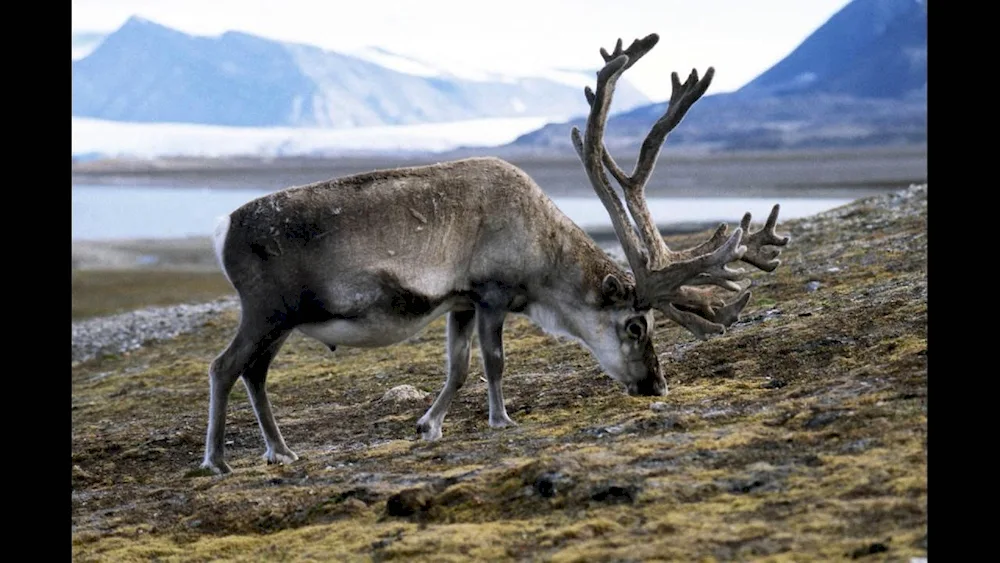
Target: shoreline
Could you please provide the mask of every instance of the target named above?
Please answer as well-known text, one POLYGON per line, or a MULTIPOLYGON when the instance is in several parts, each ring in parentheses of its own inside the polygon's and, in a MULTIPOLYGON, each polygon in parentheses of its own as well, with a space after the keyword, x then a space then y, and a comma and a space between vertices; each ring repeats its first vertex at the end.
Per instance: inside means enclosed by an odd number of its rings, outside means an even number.
MULTIPOLYGON (((494 156, 486 150, 464 152, 418 153, 409 155, 359 156, 287 156, 283 157, 245 156, 219 157, 167 156, 150 159, 121 157, 73 161, 72 174, 151 174, 189 171, 226 172, 253 170, 291 170, 307 167, 324 168, 346 166, 366 168, 374 165, 381 168, 457 160, 465 158, 494 156)), ((734 151, 718 152, 698 152, 664 149, 657 161, 661 164, 694 162, 839 159, 863 155, 885 157, 927 155, 927 144, 913 144, 896 146, 734 151)), ((576 154, 517 153, 508 155, 499 153, 495 156, 512 162, 547 164, 569 161, 579 164, 576 154)), ((618 157, 619 161, 624 163, 630 159, 618 157)))
MULTIPOLYGON (((859 197, 890 192, 927 181, 927 145, 888 147, 738 152, 694 154, 664 150, 647 188, 648 196, 671 196, 788 197, 789 193, 826 197, 859 197)), ((207 158, 113 159, 73 162, 71 176, 72 184, 89 186, 236 189, 269 191, 382 169, 431 164, 470 155, 431 154, 401 157, 361 157, 207 158)), ((510 155, 505 159, 521 168, 552 197, 594 196, 583 169, 576 155, 510 155)), ((635 154, 617 155, 618 163, 626 169, 634 167, 635 154)))

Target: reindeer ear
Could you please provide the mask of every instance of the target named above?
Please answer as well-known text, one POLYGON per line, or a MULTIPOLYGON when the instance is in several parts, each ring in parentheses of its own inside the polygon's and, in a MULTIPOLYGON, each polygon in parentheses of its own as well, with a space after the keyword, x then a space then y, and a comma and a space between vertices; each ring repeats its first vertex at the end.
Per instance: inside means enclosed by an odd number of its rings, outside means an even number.
POLYGON ((629 297, 629 293, 628 289, 622 281, 614 274, 609 274, 603 279, 602 286, 602 293, 606 300, 616 303, 622 303, 627 301, 629 297))

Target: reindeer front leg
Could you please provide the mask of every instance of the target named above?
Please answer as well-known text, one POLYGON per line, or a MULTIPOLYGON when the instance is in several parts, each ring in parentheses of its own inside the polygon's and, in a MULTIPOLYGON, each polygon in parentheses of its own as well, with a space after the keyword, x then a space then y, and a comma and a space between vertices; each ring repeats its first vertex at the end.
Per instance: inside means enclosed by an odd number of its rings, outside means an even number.
POLYGON ((504 355, 502 335, 504 321, 507 313, 502 310, 488 310, 480 308, 477 313, 477 325, 481 355, 488 384, 489 414, 489 425, 494 428, 499 428, 516 425, 506 412, 502 390, 502 377, 504 366, 504 355))
POLYGON ((443 420, 454 396, 464 384, 468 375, 470 358, 470 342, 476 314, 475 310, 449 312, 447 324, 447 346, 448 372, 446 384, 430 408, 419 420, 417 424, 417 431, 424 440, 432 441, 441 438, 443 420))

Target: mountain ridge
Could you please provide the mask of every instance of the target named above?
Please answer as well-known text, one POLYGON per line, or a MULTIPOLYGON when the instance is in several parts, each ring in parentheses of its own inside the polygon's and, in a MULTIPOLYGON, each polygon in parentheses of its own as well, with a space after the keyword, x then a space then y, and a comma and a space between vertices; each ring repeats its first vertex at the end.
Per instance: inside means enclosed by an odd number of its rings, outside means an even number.
MULTIPOLYGON (((587 106, 577 87, 541 76, 530 76, 481 81, 452 76, 421 76, 392 70, 360 57, 305 44, 271 40, 244 32, 228 31, 215 37, 191 35, 135 16, 101 41, 88 55, 73 62, 72 114, 77 117, 146 123, 163 122, 255 127, 278 126, 340 128, 446 122, 499 117, 558 117, 585 113, 587 106)), ((626 83, 624 105, 635 107, 651 100, 626 83)))
MULTIPOLYGON (((735 92, 706 95, 694 105, 665 146, 667 150, 759 150, 919 144, 927 141, 926 1, 918 0, 853 0, 805 39, 796 49, 735 92)), ((668 102, 659 102, 615 113, 609 117, 604 140, 610 151, 636 151, 653 123, 667 110, 668 102)), ((572 154, 571 127, 586 128, 585 116, 565 122, 549 124, 493 151, 500 154, 515 154, 552 152, 572 154)))
POLYGON ((845 94, 869 98, 903 98, 926 84, 927 15, 925 2, 921 0, 854 0, 846 5, 810 35, 792 52, 735 92, 739 96, 763 97, 770 95, 782 96, 803 93, 845 94))

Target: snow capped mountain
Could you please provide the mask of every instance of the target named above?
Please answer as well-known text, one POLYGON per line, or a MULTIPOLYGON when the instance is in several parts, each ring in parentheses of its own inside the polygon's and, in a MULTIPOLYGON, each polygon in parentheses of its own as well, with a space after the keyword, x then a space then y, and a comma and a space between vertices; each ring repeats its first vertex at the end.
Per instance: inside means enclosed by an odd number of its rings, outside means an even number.
MULTIPOLYGON (((274 41, 241 32, 228 32, 215 37, 189 35, 135 16, 99 42, 87 56, 73 62, 73 116, 118 121, 157 123, 165 122, 244 127, 301 127, 346 128, 477 120, 486 118, 541 117, 582 114, 589 110, 581 90, 590 75, 563 71, 530 71, 519 77, 422 61, 374 47, 354 53, 339 53, 308 45, 274 41)), ((648 98, 625 82, 619 86, 620 104, 626 109, 650 102, 648 98)))
POLYGON ((78 60, 83 58, 90 54, 93 50, 97 48, 106 36, 104 33, 92 32, 77 32, 72 34, 72 60, 78 60))

